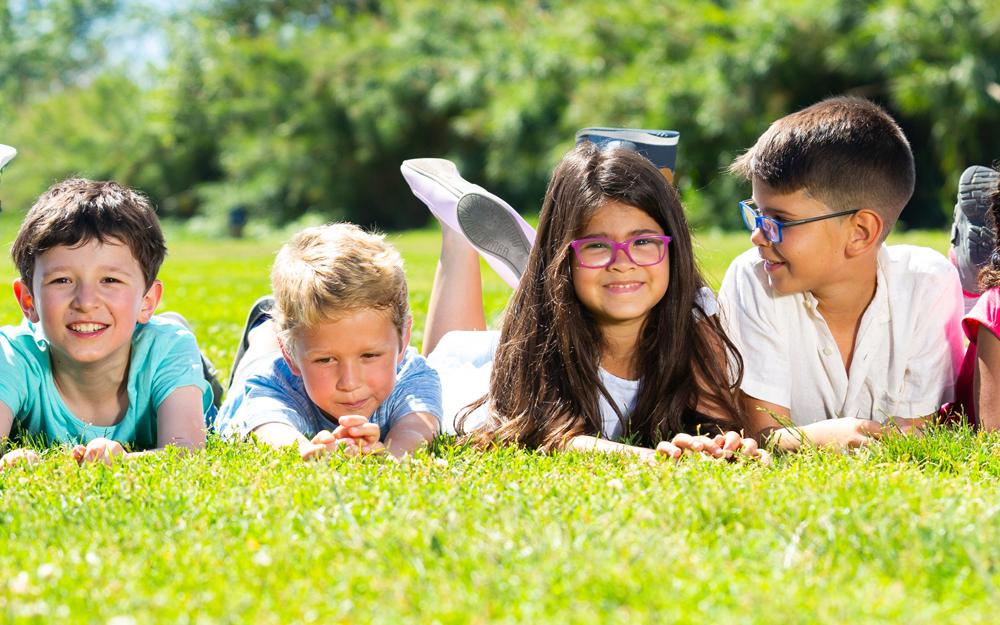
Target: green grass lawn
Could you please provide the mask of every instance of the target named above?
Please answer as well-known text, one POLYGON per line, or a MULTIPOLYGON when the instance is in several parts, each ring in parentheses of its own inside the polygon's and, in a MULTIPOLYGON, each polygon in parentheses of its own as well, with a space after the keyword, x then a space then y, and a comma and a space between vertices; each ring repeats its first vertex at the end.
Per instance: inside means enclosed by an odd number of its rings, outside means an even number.
MULTIPOLYGON (((55 451, 40 465, 0 473, 0 622, 7 623, 436 623, 865 623, 993 623, 1000 603, 1000 438, 952 429, 920 439, 894 438, 853 454, 808 452, 778 459, 774 467, 689 460, 649 467, 626 459, 569 453, 546 456, 513 450, 478 454, 442 443, 403 463, 336 458, 305 464, 292 455, 211 440, 208 451, 183 458, 168 453, 111 467, 79 466, 55 451)), ((247 306, 268 288, 268 267, 281 239, 236 242, 205 240, 170 232, 163 307, 187 315, 209 355, 226 375, 247 306)), ((419 342, 438 246, 437 232, 426 230, 391 236, 406 258, 419 342)), ((705 234, 698 237, 699 260, 716 287, 730 258, 749 246, 745 235, 705 234)), ((487 308, 495 319, 508 295, 507 288, 486 269, 487 308)), ((911 233, 893 239, 946 249, 946 235, 911 233)), ((0 323, 16 323, 20 315, 8 295, 0 323)), ((13 238, 10 218, 0 220, 4 246, 13 238)), ((6 258, 0 261, 0 276, 9 281, 14 272, 6 258)))

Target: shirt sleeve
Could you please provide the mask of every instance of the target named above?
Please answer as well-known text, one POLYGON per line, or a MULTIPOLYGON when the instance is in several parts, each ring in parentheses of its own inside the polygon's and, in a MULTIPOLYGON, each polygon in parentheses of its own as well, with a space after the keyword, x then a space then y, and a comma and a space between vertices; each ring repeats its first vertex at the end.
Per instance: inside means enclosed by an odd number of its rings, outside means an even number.
POLYGON ((159 356, 156 363, 151 388, 153 406, 157 409, 166 398, 178 388, 189 386, 196 386, 201 390, 203 401, 202 411, 207 411, 212 405, 212 391, 204 376, 200 352, 193 334, 184 328, 163 325, 169 334, 157 336, 156 340, 165 343, 169 340, 169 347, 163 351, 156 349, 159 356))
POLYGON ((787 383, 791 378, 785 332, 779 331, 775 324, 775 303, 769 290, 763 282, 766 278, 757 274, 753 257, 750 253, 744 253, 733 261, 723 278, 718 297, 722 322, 728 334, 743 358, 744 369, 741 387, 744 393, 754 398, 788 408, 791 403, 791 395, 787 383))
POLYGON ((910 351, 903 388, 897 404, 898 417, 919 417, 937 412, 943 403, 953 400, 955 382, 964 352, 961 322, 963 308, 961 287, 957 271, 942 257, 940 267, 933 272, 923 271, 914 273, 916 296, 911 300, 918 309, 911 312, 914 316, 913 331, 909 338, 910 351))
POLYGON ((976 343, 980 326, 983 326, 996 336, 1000 337, 1000 299, 1000 289, 992 288, 983 293, 977 303, 962 320, 962 325, 965 335, 972 344, 976 343))
POLYGON ((408 414, 416 412, 423 412, 431 414, 437 419, 439 429, 443 419, 441 383, 437 372, 427 364, 425 359, 412 348, 408 348, 397 378, 396 386, 384 405, 385 422, 383 430, 383 438, 399 419, 408 414))
POLYGON ((0 402, 4 403, 11 411, 16 422, 19 415, 24 412, 23 407, 28 398, 28 367, 22 355, 5 336, 0 335, 0 402))
POLYGON ((309 437, 314 435, 311 420, 303 416, 297 403, 282 390, 259 378, 248 380, 243 399, 233 413, 231 419, 219 425, 222 438, 245 438, 262 425, 273 423, 280 423, 291 427, 304 436, 309 437))

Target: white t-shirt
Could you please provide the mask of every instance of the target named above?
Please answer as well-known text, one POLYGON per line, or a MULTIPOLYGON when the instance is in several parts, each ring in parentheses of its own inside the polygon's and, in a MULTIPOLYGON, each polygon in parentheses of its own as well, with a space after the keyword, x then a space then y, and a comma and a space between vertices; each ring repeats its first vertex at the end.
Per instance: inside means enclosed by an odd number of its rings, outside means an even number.
MULTIPOLYGON (((500 335, 500 331, 454 331, 446 334, 427 358, 427 363, 438 372, 442 384, 443 412, 443 430, 448 433, 455 433, 457 419, 464 411, 465 407, 488 393, 490 374, 500 335)), ((626 422, 635 406, 640 381, 617 378, 599 367, 600 377, 626 422)), ((623 434, 623 424, 603 395, 599 395, 599 407, 603 422, 603 437, 612 440, 618 440, 623 434)), ((487 406, 482 406, 469 416, 465 423, 464 431, 470 431, 482 425, 487 415, 487 406)))
POLYGON ((763 265, 756 248, 746 251, 732 262, 723 280, 719 294, 723 324, 742 355, 745 367, 742 390, 752 397, 789 408, 793 423, 800 426, 830 418, 853 417, 885 422, 889 417, 918 417, 936 412, 941 404, 952 399, 954 383, 963 352, 961 328, 962 298, 957 271, 942 255, 930 249, 907 245, 883 246, 878 255, 876 292, 860 323, 849 375, 828 325, 817 309, 817 301, 810 292, 779 296, 772 294, 763 265))

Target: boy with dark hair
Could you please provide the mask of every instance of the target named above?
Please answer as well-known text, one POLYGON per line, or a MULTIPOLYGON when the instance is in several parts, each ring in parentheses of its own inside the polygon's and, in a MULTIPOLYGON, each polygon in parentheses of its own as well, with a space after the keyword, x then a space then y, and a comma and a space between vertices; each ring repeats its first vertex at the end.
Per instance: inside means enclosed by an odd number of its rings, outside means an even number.
MULTIPOLYGON (((25 318, 21 325, 0 328, 0 439, 39 440, 49 444, 77 443, 72 452, 77 461, 107 460, 124 454, 123 444, 144 451, 169 445, 192 448, 203 447, 205 439, 204 414, 212 409, 212 391, 205 379, 200 354, 193 335, 181 322, 153 316, 162 294, 162 284, 155 278, 167 251, 156 215, 146 197, 116 183, 71 179, 53 185, 29 210, 11 250, 20 275, 12 287, 25 318)), ((0 468, 18 460, 38 460, 33 450, 17 449, 2 456, 0 468)))
POLYGON ((955 374, 962 355, 960 285, 954 267, 936 251, 912 246, 887 246, 883 243, 914 189, 914 163, 908 142, 896 122, 877 105, 859 98, 837 96, 777 120, 730 169, 752 183, 753 198, 739 203, 741 214, 756 247, 736 258, 724 276, 719 299, 730 334, 745 359, 745 373, 742 385, 748 415, 756 436, 771 436, 781 448, 796 449, 804 442, 844 447, 863 444, 882 433, 887 421, 906 429, 920 425, 952 396, 955 374))

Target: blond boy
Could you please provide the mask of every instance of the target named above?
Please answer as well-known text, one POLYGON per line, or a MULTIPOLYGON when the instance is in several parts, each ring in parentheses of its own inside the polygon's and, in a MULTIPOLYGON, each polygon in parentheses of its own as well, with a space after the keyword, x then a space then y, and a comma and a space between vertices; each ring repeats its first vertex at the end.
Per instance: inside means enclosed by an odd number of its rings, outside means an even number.
POLYGON ((271 276, 273 297, 258 302, 248 319, 241 350, 227 397, 215 425, 225 438, 251 435, 276 448, 294 445, 305 460, 341 447, 350 453, 375 453, 385 450, 398 457, 431 440, 441 428, 441 389, 437 374, 414 349, 408 347, 412 320, 401 256, 380 237, 350 224, 334 224, 301 231, 277 253, 271 276))

